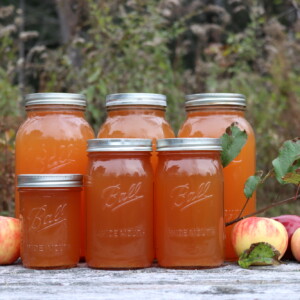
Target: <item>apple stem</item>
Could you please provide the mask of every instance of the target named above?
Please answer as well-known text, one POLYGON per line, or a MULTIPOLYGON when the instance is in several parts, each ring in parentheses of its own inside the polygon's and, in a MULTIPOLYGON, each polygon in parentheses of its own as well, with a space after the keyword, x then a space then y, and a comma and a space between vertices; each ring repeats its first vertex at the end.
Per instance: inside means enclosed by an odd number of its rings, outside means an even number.
MULTIPOLYGON (((241 217, 240 216, 233 220, 225 223, 225 226, 229 226, 241 220, 264 212, 270 209, 271 208, 275 207, 291 202, 295 201, 299 199, 300 199, 300 195, 298 195, 299 189, 300 189, 300 185, 299 183, 297 190, 296 195, 290 198, 274 203, 256 211, 245 216, 241 217)), ((246 204, 248 200, 249 199, 247 199, 246 204)))

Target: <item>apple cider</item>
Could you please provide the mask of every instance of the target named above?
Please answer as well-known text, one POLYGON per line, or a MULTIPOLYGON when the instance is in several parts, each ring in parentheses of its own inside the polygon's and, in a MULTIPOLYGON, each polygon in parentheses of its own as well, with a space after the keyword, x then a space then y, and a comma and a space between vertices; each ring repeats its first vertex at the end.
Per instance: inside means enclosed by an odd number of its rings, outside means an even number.
MULTIPOLYGON (((25 105, 27 117, 17 132, 16 141, 16 177, 20 174, 41 174, 45 173, 52 174, 62 173, 82 174, 86 174, 87 163, 86 144, 88 139, 94 138, 94 134, 92 129, 84 117, 86 102, 85 97, 80 94, 58 93, 38 93, 27 95, 25 99, 25 105)), ((82 257, 84 256, 85 208, 84 192, 81 201, 81 220, 82 257)), ((15 210, 15 215, 19 218, 19 195, 16 189, 15 210)))
POLYGON ((82 175, 76 174, 22 174, 18 176, 18 187, 20 198, 21 243, 21 257, 24 267, 38 269, 50 269, 75 267, 79 261, 80 255, 80 224, 78 220, 80 219, 80 208, 82 185, 82 175))
POLYGON ((175 135, 170 125, 165 118, 165 115, 167 104, 166 96, 161 94, 147 93, 121 93, 117 94, 111 94, 106 97, 107 118, 106 120, 99 130, 97 137, 100 138, 137 138, 152 139, 152 145, 151 162, 154 172, 155 172, 157 165, 156 139, 173 138, 176 136, 175 135))
POLYGON ((157 140, 158 166, 155 180, 156 250, 158 264, 163 267, 214 267, 222 265, 224 258, 224 231, 223 208, 223 177, 220 156, 221 147, 219 139, 207 138, 178 138, 157 140))
POLYGON ((153 179, 150 157, 152 149, 152 139, 95 139, 88 141, 88 153, 89 161, 88 174, 86 179, 87 203, 87 240, 86 259, 88 266, 93 268, 114 269, 139 268, 148 267, 152 264, 153 256, 153 179))
MULTIPOLYGON (((246 103, 244 95, 236 94, 217 93, 215 94, 196 94, 186 96, 186 104, 187 118, 178 133, 178 137, 203 137, 220 138, 225 132, 226 128, 230 126, 233 122, 237 122, 240 129, 246 130, 248 137, 247 141, 240 153, 229 165, 224 168, 224 198, 225 222, 229 222, 238 217, 246 201, 244 194, 244 185, 248 177, 255 174, 256 166, 255 138, 253 130, 251 126, 245 118, 245 111, 246 103)), ((237 258, 231 242, 231 233, 234 225, 226 227, 225 260, 236 260, 237 258)), ((241 216, 254 212, 256 208, 255 194, 250 200, 241 216)))
POLYGON ((157 155, 155 151, 156 147, 156 139, 169 138, 175 137, 173 130, 165 118, 165 112, 167 104, 166 95, 147 93, 121 93, 108 95, 106 99, 106 106, 108 115, 106 120, 99 130, 97 137, 100 138, 136 138, 153 139, 153 150, 151 158, 153 169, 155 171, 157 163, 157 155))

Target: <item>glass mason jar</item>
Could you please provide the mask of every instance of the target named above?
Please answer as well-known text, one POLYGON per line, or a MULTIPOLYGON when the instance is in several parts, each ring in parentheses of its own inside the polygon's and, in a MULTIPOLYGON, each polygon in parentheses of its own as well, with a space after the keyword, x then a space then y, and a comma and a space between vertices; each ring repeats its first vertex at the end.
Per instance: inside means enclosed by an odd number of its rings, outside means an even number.
POLYGON ((158 167, 155 180, 155 190, 156 200, 155 204, 156 224, 156 251, 158 264, 163 267, 214 267, 222 265, 224 258, 224 230, 223 207, 223 177, 220 156, 221 147, 219 139, 209 138, 178 138, 157 140, 158 162, 158 167))
POLYGON ((99 130, 97 137, 100 138, 136 138, 153 139, 153 150, 151 158, 154 172, 157 164, 157 156, 155 151, 156 147, 156 139, 169 138, 175 137, 173 130, 165 118, 165 114, 167 103, 165 95, 148 93, 121 93, 108 95, 106 99, 106 106, 108 115, 106 120, 99 130))
MULTIPOLYGON (((238 217, 246 201, 244 194, 244 185, 248 177, 255 174, 256 166, 256 157, 255 138, 253 130, 251 126, 245 118, 246 101, 244 96, 240 94, 217 93, 215 94, 196 94, 186 96, 186 105, 187 117, 178 134, 179 137, 203 137, 220 138, 225 132, 226 128, 236 121, 241 130, 246 130, 248 137, 247 141, 240 153, 229 165, 224 168, 224 198, 225 222, 228 222, 238 217)), ((225 260, 236 260, 237 258, 231 242, 231 233, 234 225, 226 226, 225 260)), ((250 200, 242 216, 256 211, 256 200, 254 195, 250 200)))
MULTIPOLYGON (((86 106, 86 101, 84 96, 80 94, 58 93, 37 93, 27 95, 25 99, 25 105, 27 117, 17 132, 15 157, 16 161, 16 177, 20 174, 64 173, 77 174, 85 174, 88 161, 86 151, 86 144, 88 139, 94 138, 93 130, 85 119, 84 115, 86 106)), ((84 209, 84 196, 83 194, 81 211, 82 225, 81 229, 82 241, 82 256, 84 256, 84 218, 85 214, 84 209)), ((19 218, 19 196, 16 190, 15 209, 15 215, 19 218)))
POLYGON ((65 268, 75 267, 79 261, 80 253, 80 223, 77 221, 80 217, 80 207, 83 176, 78 174, 22 174, 18 176, 18 188, 20 196, 21 245, 21 256, 23 265, 28 268, 44 269, 65 268))
POLYGON ((153 182, 152 167, 150 161, 150 156, 152 149, 152 139, 95 139, 88 141, 89 165, 86 183, 87 199, 87 240, 86 259, 88 266, 94 268, 117 269, 150 267, 153 259, 153 182))

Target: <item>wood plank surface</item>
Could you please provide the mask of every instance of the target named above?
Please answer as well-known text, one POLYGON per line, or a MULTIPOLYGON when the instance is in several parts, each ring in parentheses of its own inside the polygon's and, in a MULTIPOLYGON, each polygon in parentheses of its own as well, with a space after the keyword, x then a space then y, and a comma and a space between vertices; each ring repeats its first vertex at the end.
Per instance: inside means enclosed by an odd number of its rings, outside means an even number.
POLYGON ((85 264, 81 264, 76 268, 65 270, 35 270, 23 268, 20 264, 0 267, 0 299, 120 299, 124 300, 129 299, 245 299, 300 299, 300 264, 292 262, 276 266, 252 267, 246 270, 239 267, 235 264, 229 263, 220 268, 192 270, 165 269, 154 267, 146 269, 114 271, 89 269, 85 264))

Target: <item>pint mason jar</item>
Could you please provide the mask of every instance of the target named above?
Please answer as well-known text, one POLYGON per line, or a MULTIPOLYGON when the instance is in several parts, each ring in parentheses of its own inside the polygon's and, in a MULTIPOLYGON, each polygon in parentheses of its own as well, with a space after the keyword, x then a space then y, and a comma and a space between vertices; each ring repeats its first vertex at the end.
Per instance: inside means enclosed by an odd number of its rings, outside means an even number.
POLYGON ((209 138, 179 138, 175 139, 162 139, 157 141, 158 161, 158 167, 155 180, 156 247, 158 264, 163 267, 214 267, 222 265, 224 258, 224 230, 223 207, 223 177, 220 156, 221 147, 219 139, 209 138))
POLYGON ((43 269, 69 268, 77 265, 80 255, 80 224, 78 221, 80 218, 80 207, 83 176, 78 174, 22 174, 18 176, 18 188, 20 196, 21 245, 21 257, 23 265, 28 268, 43 269))
POLYGON ((165 118, 165 115, 167 103, 166 96, 161 94, 145 93, 121 93, 117 94, 111 94, 106 97, 107 119, 101 127, 97 136, 99 138, 136 138, 153 139, 153 150, 151 158, 151 162, 154 170, 155 171, 157 163, 157 156, 155 151, 156 147, 156 139, 169 138, 175 137, 173 130, 165 118))
MULTIPOLYGON (((187 117, 178 134, 179 137, 203 137, 220 138, 225 132, 226 128, 230 126, 233 122, 237 122, 241 130, 245 130, 248 136, 247 141, 240 153, 229 165, 224 168, 224 198, 225 222, 231 221, 238 217, 246 201, 244 194, 244 186, 248 177, 255 174, 256 166, 256 155, 255 138, 253 130, 250 124, 245 118, 246 101, 245 96, 240 94, 219 93, 213 94, 196 94, 186 96, 186 105, 187 117)), ((225 260, 236 260, 237 258, 231 242, 231 233, 234 225, 226 226, 225 260)), ((254 195, 248 203, 242 215, 243 216, 256 211, 256 200, 254 195)))
POLYGON ((86 182, 87 200, 87 242, 86 259, 88 266, 93 268, 114 269, 139 268, 148 267, 152 264, 153 256, 153 172, 150 160, 150 154, 152 150, 152 141, 148 139, 94 139, 88 141, 88 150, 89 164, 86 182))
MULTIPOLYGON (((80 94, 60 93, 37 93, 27 95, 25 99, 25 106, 27 117, 17 132, 16 141, 16 151, 15 155, 16 163, 15 176, 22 174, 34 174, 51 173, 55 174, 59 173, 82 174, 86 173, 87 164, 86 143, 88 139, 94 138, 93 130, 85 119, 84 115, 86 106, 86 101, 84 96, 80 94)), ((84 234, 84 222, 85 211, 84 196, 83 194, 81 206, 81 216, 82 256, 84 256, 84 243, 85 239, 84 234)), ((19 195, 16 189, 15 206, 15 215, 19 218, 19 195)))

